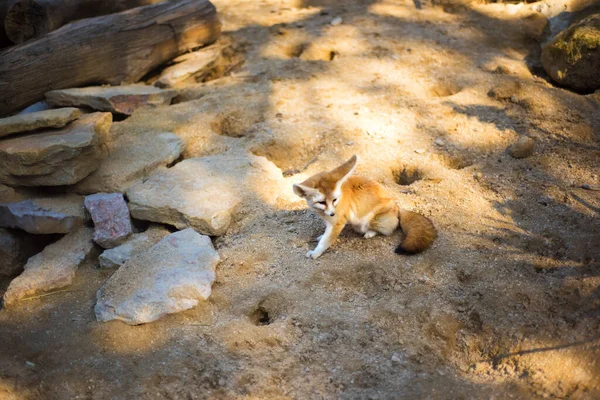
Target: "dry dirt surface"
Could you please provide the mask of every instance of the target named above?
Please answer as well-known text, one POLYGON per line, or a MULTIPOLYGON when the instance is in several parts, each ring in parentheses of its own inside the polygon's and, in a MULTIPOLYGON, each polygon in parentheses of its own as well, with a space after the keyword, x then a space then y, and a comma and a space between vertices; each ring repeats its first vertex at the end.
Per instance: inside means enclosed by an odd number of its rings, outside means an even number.
MULTIPOLYGON (((233 146, 267 158, 280 168, 287 182, 276 200, 241 205, 228 232, 213 241, 222 258, 211 298, 194 309, 139 326, 96 322, 93 311, 96 292, 113 271, 97 269, 96 258, 79 268, 73 287, 0 312, 0 398, 5 399, 389 399, 554 398, 587 399, 600 398, 600 191, 586 190, 600 184, 600 111, 598 94, 581 95, 554 87, 544 79, 537 60, 545 19, 532 11, 536 6, 426 1, 218 0, 216 4, 224 24, 224 40, 233 44, 227 58, 236 65, 225 77, 180 88, 174 105, 139 111, 113 127, 116 133, 173 131, 189 143, 184 158, 222 153, 233 146), (430 217, 440 232, 432 249, 414 257, 393 254, 402 234, 366 240, 347 228, 335 246, 316 261, 304 258, 325 226, 292 192, 291 184, 348 159, 354 153, 360 157, 357 173, 382 181, 402 206, 430 217), (514 159, 505 150, 523 134, 536 141, 533 156, 514 159)), ((0 296, 10 282, 0 280, 0 296)))

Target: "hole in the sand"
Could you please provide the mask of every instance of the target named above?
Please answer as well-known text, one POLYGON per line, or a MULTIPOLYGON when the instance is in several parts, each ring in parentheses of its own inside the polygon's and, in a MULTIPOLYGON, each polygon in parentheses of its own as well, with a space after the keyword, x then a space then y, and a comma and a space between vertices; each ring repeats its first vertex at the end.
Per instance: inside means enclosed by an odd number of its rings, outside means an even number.
POLYGON ((438 154, 434 156, 439 160, 441 164, 450 169, 459 170, 466 168, 473 165, 473 161, 470 160, 460 155, 438 154))
POLYGON ((432 96, 437 97, 448 97, 458 93, 463 89, 460 86, 453 82, 447 81, 439 81, 429 89, 432 96))
POLYGON ((301 44, 297 44, 288 48, 287 55, 290 58, 299 58, 305 61, 332 61, 339 54, 329 46, 319 43, 303 43, 301 44))
POLYGON ((288 49, 287 54, 289 58, 297 58, 301 56, 301 55, 307 47, 308 45, 305 43, 300 43, 292 46, 288 49))
POLYGON ((286 176, 290 176, 303 171, 315 160, 319 150, 317 146, 300 146, 301 142, 291 141, 289 142, 277 139, 270 139, 260 145, 253 146, 250 150, 254 155, 264 157, 275 164, 277 167, 286 172, 286 176))
POLYGON ((244 111, 240 111, 234 110, 235 111, 221 113, 211 122, 211 128, 218 134, 231 137, 238 138, 245 136, 251 130, 254 125, 262 120, 262 115, 258 113, 252 113, 244 111))
POLYGON ((415 182, 423 179, 424 175, 422 171, 417 167, 408 165, 404 165, 398 169, 393 172, 394 178, 396 182, 400 185, 405 186, 410 185, 415 182))
POLYGON ((270 325, 272 321, 268 311, 262 306, 259 306, 258 308, 254 310, 250 316, 251 319, 254 324, 258 326, 263 326, 270 325))

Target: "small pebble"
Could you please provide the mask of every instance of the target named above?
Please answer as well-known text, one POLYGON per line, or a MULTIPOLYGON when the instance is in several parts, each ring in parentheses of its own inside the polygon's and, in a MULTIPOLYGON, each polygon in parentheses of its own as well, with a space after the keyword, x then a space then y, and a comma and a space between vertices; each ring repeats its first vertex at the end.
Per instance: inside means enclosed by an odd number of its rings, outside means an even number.
POLYGON ((510 69, 508 67, 501 65, 497 67, 496 68, 493 72, 493 73, 498 74, 502 74, 506 75, 511 73, 510 69))
POLYGON ((439 146, 443 146, 445 145, 445 141, 441 138, 437 137, 434 141, 435 144, 439 146))
POLYGON ((333 19, 330 23, 332 26, 336 26, 341 24, 343 20, 342 19, 341 17, 337 17, 333 19))
POLYGON ((526 136, 521 136, 517 141, 507 148, 507 152, 514 158, 520 159, 528 157, 532 155, 534 151, 535 145, 534 140, 526 136))
POLYGON ((423 149, 418 149, 414 150, 416 152, 414 153, 421 154, 425 153, 425 151, 427 150, 423 149))
POLYGON ((542 205, 547 206, 552 203, 553 199, 547 196, 540 196, 542 197, 538 198, 537 202, 542 205))

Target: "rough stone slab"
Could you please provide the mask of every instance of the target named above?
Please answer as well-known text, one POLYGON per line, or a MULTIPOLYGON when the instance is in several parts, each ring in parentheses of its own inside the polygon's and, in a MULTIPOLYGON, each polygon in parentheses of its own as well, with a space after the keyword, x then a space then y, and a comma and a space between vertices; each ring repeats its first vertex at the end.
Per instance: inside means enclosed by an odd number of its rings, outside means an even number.
POLYGON ((92 230, 88 228, 82 228, 65 236, 55 243, 48 246, 40 253, 30 258, 25 267, 25 271, 11 282, 4 296, 4 307, 9 308, 24 299, 63 288, 71 285, 78 267, 91 252, 93 248, 92 235, 92 230))
POLYGON ((71 195, 63 197, 54 197, 22 200, 18 202, 0 204, 0 227, 15 228, 23 230, 30 233, 37 234, 68 233, 83 224, 86 219, 82 196, 71 195))
POLYGON ((41 236, 42 240, 38 241, 33 235, 28 235, 24 232, 8 229, 0 228, 0 276, 10 277, 18 275, 22 271, 23 267, 29 258, 38 252, 43 248, 45 241, 42 239, 47 236, 41 236))
POLYGON ((211 286, 215 279, 215 268, 220 259, 209 237, 199 234, 192 229, 187 229, 166 236, 147 251, 135 256, 115 272, 97 293, 96 316, 98 321, 120 320, 132 325, 142 324, 154 321, 167 314, 175 313, 195 307, 200 300, 205 300, 211 295, 211 286))
POLYGON ((112 117, 111 113, 94 113, 83 116, 61 130, 53 130, 22 136, 17 136, 0 141, 0 183, 15 186, 48 186, 67 185, 76 183, 97 169, 104 155, 103 146, 108 140, 112 117))
POLYGON ((205 74, 213 67, 219 58, 222 50, 221 46, 213 45, 179 57, 173 60, 176 64, 165 69, 155 83, 156 87, 167 88, 173 87, 178 83, 183 81, 193 76, 205 74))
POLYGON ((130 115, 139 107, 146 106, 169 105, 171 101, 178 93, 174 90, 166 90, 151 86, 139 84, 134 85, 112 86, 101 86, 58 90, 50 91, 45 94, 48 103, 55 106, 86 106, 99 111, 105 111, 128 115, 130 115))
POLYGON ((68 123, 77 119, 81 116, 80 110, 76 108, 62 108, 16 115, 6 118, 0 119, 0 137, 6 136, 17 133, 32 131, 44 128, 61 128, 67 125, 68 123))
POLYGON ((165 236, 171 233, 165 228, 158 225, 152 225, 145 232, 133 235, 127 242, 119 246, 106 250, 100 255, 99 260, 100 268, 117 268, 124 264, 134 256, 148 249, 153 246, 165 236))
POLYGON ((173 133, 168 133, 137 135, 133 136, 122 135, 108 145, 108 156, 101 164, 99 168, 75 186, 74 190, 79 193, 116 192, 122 193, 137 180, 141 180, 147 177, 157 168, 167 165, 177 159, 186 147, 183 139, 173 133))
POLYGON ((180 229, 192 227, 203 234, 214 236, 224 234, 231 222, 233 213, 237 205, 251 197, 258 191, 271 187, 282 177, 280 170, 265 158, 243 153, 228 152, 224 154, 184 160, 166 171, 158 172, 144 182, 133 186, 126 191, 131 214, 135 218, 173 225, 180 229))
POLYGON ((103 248, 109 249, 117 246, 125 241, 132 233, 132 226, 128 208, 122 193, 99 193, 85 197, 84 205, 90 214, 94 223, 94 241, 103 248))

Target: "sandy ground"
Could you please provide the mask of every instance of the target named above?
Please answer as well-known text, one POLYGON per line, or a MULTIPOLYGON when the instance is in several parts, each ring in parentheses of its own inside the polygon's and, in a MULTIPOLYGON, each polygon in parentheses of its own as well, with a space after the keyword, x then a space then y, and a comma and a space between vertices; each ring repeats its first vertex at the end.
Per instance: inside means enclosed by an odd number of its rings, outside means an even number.
MULTIPOLYGON (((232 74, 210 82, 182 87, 176 105, 149 111, 142 110, 115 126, 115 133, 175 131, 189 142, 185 158, 222 152, 231 147, 245 148, 274 162, 286 176, 280 197, 270 202, 242 205, 228 234, 213 240, 222 258, 212 298, 195 309, 135 328, 119 322, 97 323, 94 317, 95 292, 111 272, 98 270, 96 259, 82 266, 70 290, 24 303, 21 308, 0 311, 0 399, 55 399, 346 398, 375 399, 410 398, 451 399, 557 398, 588 399, 600 397, 600 193, 580 187, 600 184, 600 96, 577 94, 551 86, 543 77, 536 61, 545 21, 523 5, 467 4, 421 1, 215 1, 224 22, 224 40, 232 43, 229 62, 237 64, 232 74), (431 250, 417 256, 399 256, 392 253, 402 235, 367 240, 346 229, 337 244, 316 261, 304 258, 325 225, 291 192, 291 184, 345 160, 353 154, 360 155, 359 173, 384 183, 402 206, 430 216, 441 234, 431 250), (504 149, 523 134, 536 140, 534 156, 515 160, 504 149), (340 16, 342 24, 329 24, 340 16)), ((0 296, 10 282, 0 280, 0 296)))

